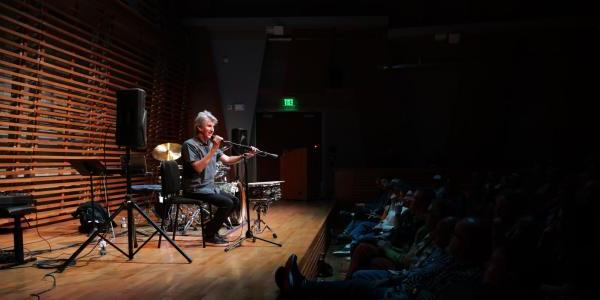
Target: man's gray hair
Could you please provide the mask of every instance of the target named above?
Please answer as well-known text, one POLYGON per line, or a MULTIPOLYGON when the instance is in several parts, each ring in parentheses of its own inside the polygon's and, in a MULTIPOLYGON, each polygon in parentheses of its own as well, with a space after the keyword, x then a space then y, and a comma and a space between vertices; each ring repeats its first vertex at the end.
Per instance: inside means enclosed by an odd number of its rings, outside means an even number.
POLYGON ((207 120, 212 122, 216 125, 218 123, 218 119, 210 112, 206 110, 203 111, 198 113, 197 117, 195 118, 194 127, 195 128, 202 125, 203 122, 207 121, 207 120))

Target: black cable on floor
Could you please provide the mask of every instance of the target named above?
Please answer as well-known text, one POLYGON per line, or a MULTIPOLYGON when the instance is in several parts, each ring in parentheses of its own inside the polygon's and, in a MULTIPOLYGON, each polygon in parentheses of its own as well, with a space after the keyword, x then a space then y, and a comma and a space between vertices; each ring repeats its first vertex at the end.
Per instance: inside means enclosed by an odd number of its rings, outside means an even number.
POLYGON ((52 286, 48 289, 44 290, 40 292, 29 294, 33 297, 36 297, 37 299, 41 299, 40 295, 41 295, 48 292, 52 290, 56 287, 56 279, 54 275, 52 275, 58 271, 54 271, 49 273, 48 273, 43 276, 42 280, 45 280, 47 276, 48 277, 52 278, 53 282, 52 281, 52 286))
MULTIPOLYGON (((63 265, 68 259, 61 259, 56 258, 52 259, 40 260, 33 264, 35 266, 42 269, 48 269, 57 268, 63 265)), ((98 240, 98 241, 90 251, 77 259, 73 260, 69 266, 73 266, 75 265, 77 260, 83 258, 87 256, 94 251, 94 249, 98 246, 100 242, 103 238, 98 240)))
MULTIPOLYGON (((38 211, 36 208, 35 212, 36 216, 36 231, 39 237, 47 243, 49 247, 49 250, 51 253, 52 249, 50 242, 42 236, 39 231, 39 222, 38 215, 38 211)), ((28 219, 24 216, 23 217, 27 223, 30 228, 32 227, 28 219)))

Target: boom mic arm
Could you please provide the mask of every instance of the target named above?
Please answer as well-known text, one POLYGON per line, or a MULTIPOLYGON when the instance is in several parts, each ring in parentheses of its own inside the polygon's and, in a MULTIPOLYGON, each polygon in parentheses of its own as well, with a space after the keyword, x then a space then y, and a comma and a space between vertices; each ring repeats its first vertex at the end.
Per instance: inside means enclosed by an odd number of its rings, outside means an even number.
MULTIPOLYGON (((261 150, 257 148, 256 154, 259 156, 267 156, 275 158, 278 158, 278 155, 264 151, 261 150)), ((250 150, 252 146, 243 145, 241 144, 232 142, 227 140, 224 140, 221 142, 225 143, 230 144, 237 147, 250 150)))

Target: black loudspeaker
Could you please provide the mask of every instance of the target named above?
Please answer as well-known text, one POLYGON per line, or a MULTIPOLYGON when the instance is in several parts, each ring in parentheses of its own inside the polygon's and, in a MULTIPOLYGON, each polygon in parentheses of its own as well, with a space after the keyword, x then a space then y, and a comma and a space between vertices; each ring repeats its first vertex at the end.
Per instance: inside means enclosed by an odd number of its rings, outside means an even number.
POLYGON ((143 89, 135 88, 133 89, 121 90, 117 92, 117 111, 116 134, 116 145, 130 147, 136 149, 142 149, 146 147, 146 129, 147 123, 145 104, 146 93, 143 89))
MULTIPOLYGON (((246 130, 242 128, 233 128, 231 134, 231 142, 244 145, 248 145, 249 144, 247 130, 246 130)), ((234 155, 238 155, 246 151, 241 152, 236 148, 238 147, 233 147, 232 150, 232 154, 234 155)))

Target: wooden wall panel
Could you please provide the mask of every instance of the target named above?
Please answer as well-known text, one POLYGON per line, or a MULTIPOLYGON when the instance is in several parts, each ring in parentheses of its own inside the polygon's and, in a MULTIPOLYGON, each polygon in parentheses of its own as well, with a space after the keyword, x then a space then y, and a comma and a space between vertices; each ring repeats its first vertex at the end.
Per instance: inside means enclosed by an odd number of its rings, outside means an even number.
MULTIPOLYGON (((141 5, 141 13, 117 1, 58 1, 15 0, 0 2, 0 192, 30 192, 37 200, 38 213, 27 217, 33 225, 42 225, 71 219, 71 213, 82 203, 90 200, 90 178, 79 175, 69 164, 70 160, 100 159, 110 168, 120 168, 120 158, 126 150, 115 144, 116 108, 116 90, 137 87, 147 91, 146 106, 148 113, 147 159, 151 171, 156 171, 158 163, 148 154, 159 143, 183 141, 187 105, 188 66, 186 62, 185 41, 180 32, 157 27, 149 17, 156 19, 161 13, 155 6, 141 5)), ((112 210, 122 203, 126 189, 125 180, 121 175, 112 175, 105 178, 94 178, 95 200, 110 205, 112 210)), ((149 182, 152 178, 133 178, 134 184, 149 182)), ((10 226, 10 219, 0 219, 0 226, 10 226)))

